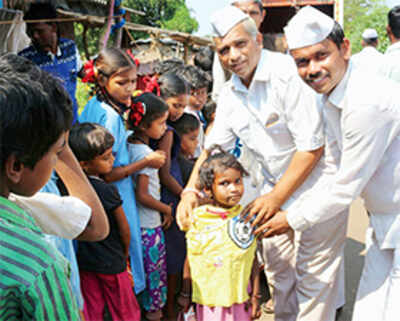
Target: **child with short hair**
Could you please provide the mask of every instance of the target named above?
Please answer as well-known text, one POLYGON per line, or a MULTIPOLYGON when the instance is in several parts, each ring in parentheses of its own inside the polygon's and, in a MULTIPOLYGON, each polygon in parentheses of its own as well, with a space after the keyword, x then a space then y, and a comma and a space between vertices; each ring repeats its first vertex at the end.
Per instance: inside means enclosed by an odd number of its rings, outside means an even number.
POLYGON ((0 73, 0 136, 2 140, 0 144, 0 248, 1 256, 0 261, 1 279, 0 296, 2 300, 0 311, 3 319, 11 318, 21 320, 80 320, 79 310, 73 297, 68 279, 69 267, 66 261, 56 249, 46 241, 43 233, 29 213, 19 207, 8 199, 10 193, 23 196, 32 196, 48 181, 60 155, 66 146, 66 134, 72 124, 72 104, 65 103, 54 107, 57 102, 53 95, 48 95, 46 91, 55 89, 48 88, 26 75, 12 71, 0 73))
MULTIPOLYGON (((245 223, 240 214, 243 208, 239 203, 244 191, 243 177, 248 175, 246 171, 233 155, 222 150, 217 144, 209 149, 209 155, 200 167, 198 188, 206 193, 213 202, 196 208, 192 214, 192 224, 186 235, 187 239, 188 257, 192 282, 192 301, 197 303, 196 310, 197 321, 219 320, 242 321, 250 320, 260 316, 258 299, 260 298, 258 277, 259 273, 255 256, 256 242, 252 232, 251 223, 245 223), (249 299, 248 293, 249 287, 251 295, 249 299)), ((181 294, 188 297, 189 292, 181 294)))
POLYGON ((77 257, 81 281, 81 287, 84 300, 84 307, 83 311, 86 321, 93 321, 102 320, 106 304, 113 320, 140 320, 140 309, 135 297, 132 287, 130 277, 127 271, 127 262, 131 235, 129 225, 122 206, 123 201, 114 185, 106 183, 101 177, 112 171, 114 160, 112 150, 114 139, 110 132, 100 125, 93 123, 82 123, 74 126, 70 132, 69 143, 83 170, 88 176, 90 182, 97 193, 106 212, 110 228, 110 233, 104 240, 96 242, 78 241, 77 257))
POLYGON ((205 129, 205 136, 207 136, 210 132, 213 126, 214 121, 215 117, 216 109, 216 104, 213 100, 209 99, 205 105, 203 109, 203 114, 207 125, 205 129))
MULTIPOLYGON (((162 320, 162 309, 165 305, 167 293, 167 274, 165 241, 163 229, 169 227, 173 219, 171 206, 160 201, 160 182, 157 169, 145 168, 135 173, 135 190, 141 230, 146 286, 139 298, 147 320, 162 320)), ((158 140, 162 137, 167 128, 166 122, 168 117, 168 105, 161 99, 151 93, 145 93, 134 98, 131 108, 128 112, 128 127, 134 131, 128 138, 128 149, 131 162, 138 162, 154 151, 149 147, 150 139, 158 140)))
POLYGON ((198 144, 198 136, 200 128, 200 123, 196 117, 192 114, 184 113, 180 119, 173 124, 175 130, 180 138, 180 153, 178 157, 178 160, 182 174, 183 185, 185 186, 188 181, 192 171, 194 164, 192 160, 194 156, 195 151, 198 144))
POLYGON ((203 124, 205 124, 205 120, 202 114, 202 110, 207 100, 209 79, 206 73, 199 68, 195 66, 191 65, 187 65, 177 71, 177 74, 181 76, 188 83, 190 87, 190 95, 188 105, 185 109, 185 112, 192 114, 200 121, 202 125, 199 132, 199 142, 195 154, 195 158, 199 157, 204 145, 204 133, 203 124))

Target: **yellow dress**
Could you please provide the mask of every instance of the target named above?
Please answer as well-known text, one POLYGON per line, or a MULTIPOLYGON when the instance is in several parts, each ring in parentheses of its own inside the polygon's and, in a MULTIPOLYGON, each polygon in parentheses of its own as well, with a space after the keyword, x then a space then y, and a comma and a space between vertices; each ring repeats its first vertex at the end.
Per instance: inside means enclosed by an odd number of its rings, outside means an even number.
POLYGON ((229 307, 236 303, 243 303, 249 299, 247 290, 256 249, 256 242, 249 224, 245 224, 239 215, 242 209, 240 205, 227 209, 220 208, 208 205, 204 205, 195 209, 192 214, 193 224, 186 234, 187 242, 187 253, 191 272, 193 293, 192 298, 193 302, 209 306, 229 307))

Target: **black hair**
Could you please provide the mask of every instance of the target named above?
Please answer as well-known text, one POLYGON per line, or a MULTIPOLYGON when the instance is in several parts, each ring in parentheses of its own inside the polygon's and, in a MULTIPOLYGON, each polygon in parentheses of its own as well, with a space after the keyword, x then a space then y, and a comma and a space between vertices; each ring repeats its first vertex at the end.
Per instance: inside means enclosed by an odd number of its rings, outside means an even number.
POLYGON ((59 138, 62 133, 70 129, 72 121, 72 103, 69 95, 58 80, 46 72, 41 70, 28 60, 13 54, 8 54, 0 57, 0 140, 0 156, 2 169, 9 156, 15 155, 16 159, 29 168, 33 169, 38 161, 40 161, 50 148, 59 138))
POLYGON ((165 99, 182 95, 183 94, 189 94, 190 90, 188 85, 184 79, 180 76, 170 72, 168 72, 160 77, 157 81, 160 87, 160 93, 162 98, 165 99))
POLYGON ((395 38, 400 39, 400 5, 396 5, 398 6, 395 6, 389 11, 388 16, 388 23, 395 38))
POLYGON ((163 116, 169 109, 167 104, 163 100, 152 93, 144 93, 140 95, 135 97, 134 97, 132 102, 132 106, 140 102, 144 105, 145 112, 142 118, 136 127, 131 120, 131 114, 135 111, 131 108, 128 113, 127 122, 129 128, 134 130, 138 129, 139 125, 146 128, 150 127, 152 122, 157 119, 163 116))
POLYGON ((364 39, 363 37, 363 42, 364 40, 365 44, 370 45, 376 45, 378 40, 378 38, 372 38, 364 39))
POLYGON ((214 181, 216 173, 220 173, 228 169, 232 168, 238 170, 242 176, 248 176, 248 173, 234 155, 225 151, 218 145, 212 145, 208 151, 208 156, 206 160, 201 164, 199 171, 199 179, 198 188, 202 190, 206 189, 210 190, 214 181))
POLYGON ((206 120, 207 124, 209 124, 212 120, 212 114, 215 113, 216 109, 216 103, 212 100, 210 98, 204 106, 201 112, 202 112, 204 117, 206 120))
POLYGON ((190 86, 192 90, 196 90, 204 87, 208 88, 208 87, 210 80, 208 76, 204 71, 197 67, 192 65, 187 65, 177 70, 177 74, 183 78, 190 86))
POLYGON ((161 76, 162 75, 169 72, 174 72, 178 69, 185 65, 184 64, 183 60, 176 58, 172 58, 160 62, 155 65, 153 69, 154 73, 155 73, 161 76))
POLYGON ((84 122, 86 123, 75 124, 72 128, 69 135, 69 144, 78 161, 90 161, 99 156, 103 154, 108 149, 113 147, 115 141, 113 136, 107 129, 102 126, 98 124, 94 123, 84 122))
POLYGON ((173 122, 171 122, 171 127, 172 125, 180 137, 181 136, 190 133, 200 128, 200 123, 198 119, 193 115, 188 113, 183 113, 183 114, 177 121, 173 122))
POLYGON ((95 66, 98 72, 96 78, 103 76, 107 78, 111 76, 121 68, 133 67, 137 67, 136 63, 132 57, 125 51, 119 48, 110 47, 112 48, 106 48, 101 51, 98 56, 95 60, 95 66))
POLYGON ((334 21, 334 25, 332 30, 330 34, 326 37, 331 40, 332 40, 339 49, 340 49, 345 37, 343 29, 337 21, 334 21))
POLYGON ((201 47, 194 57, 194 65, 200 68, 204 71, 212 71, 213 62, 214 56, 214 52, 210 47, 206 46, 207 47, 201 47))
MULTIPOLYGON (((31 3, 31 4, 28 10, 25 14, 24 16, 24 20, 38 20, 51 19, 55 19, 57 18, 57 14, 56 9, 51 3, 46 3, 34 2, 36 3, 31 3)), ((49 24, 52 22, 45 22, 49 24)))

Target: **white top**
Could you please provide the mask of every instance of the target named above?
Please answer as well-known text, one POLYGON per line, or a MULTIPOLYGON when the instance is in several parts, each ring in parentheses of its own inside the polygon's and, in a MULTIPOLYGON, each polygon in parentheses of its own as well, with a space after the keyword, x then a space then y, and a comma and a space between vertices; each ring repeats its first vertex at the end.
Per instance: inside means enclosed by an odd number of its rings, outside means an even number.
MULTIPOLYGON (((266 179, 266 185, 273 186, 283 175, 296 151, 313 151, 324 145, 325 140, 322 116, 316 103, 315 94, 299 77, 292 58, 286 55, 262 49, 260 60, 248 90, 242 83, 239 77, 235 75, 226 83, 221 92, 217 105, 215 121, 210 134, 206 137, 205 148, 209 148, 213 143, 218 143, 226 150, 232 149, 237 137, 253 154, 256 160, 261 164, 263 174, 266 179)), ((297 199, 302 192, 311 188, 324 177, 324 173, 334 173, 336 169, 336 160, 331 161, 332 154, 323 157, 314 170, 306 180, 292 196, 297 199)), ((325 149, 330 153, 331 147, 325 149)))
POLYGON ((383 57, 383 64, 381 67, 381 73, 382 73, 384 77, 388 78, 400 83, 400 41, 398 41, 388 47, 383 57))
POLYGON ((329 96, 323 96, 320 102, 323 106, 327 124, 333 131, 338 140, 341 153, 341 161, 339 169, 333 180, 325 189, 318 192, 317 200, 311 200, 302 204, 296 211, 289 211, 287 216, 289 223, 293 229, 302 230, 316 223, 327 220, 340 212, 361 194, 364 199, 366 208, 370 214, 370 221, 381 248, 391 248, 400 246, 400 111, 400 86, 394 82, 379 77, 368 75, 350 65, 344 78, 329 96))
POLYGON ((192 109, 190 106, 186 106, 184 110, 184 112, 192 115, 196 117, 200 124, 198 138, 198 145, 197 145, 193 156, 195 157, 193 158, 198 158, 204 148, 204 144, 205 136, 203 127, 203 123, 202 123, 198 114, 196 110, 192 109))
MULTIPOLYGON (((136 204, 139 215, 141 228, 155 228, 161 226, 161 220, 160 213, 153 209, 143 206, 138 200, 136 204)), ((136 183, 137 175, 145 175, 149 177, 148 192, 155 200, 160 200, 160 184, 158 172, 158 169, 147 167, 143 169, 138 171, 134 175, 134 183, 136 183)), ((147 145, 143 144, 128 144, 128 150, 131 163, 136 162, 144 158, 148 155, 154 151, 147 145)))
POLYGON ((53 194, 40 192, 31 197, 24 197, 10 193, 10 198, 19 206, 28 212, 35 220, 44 233, 54 235, 71 240, 79 236, 85 229, 91 217, 91 208, 85 203, 76 197, 70 196, 60 196, 53 194))
POLYGON ((371 71, 376 72, 378 72, 382 66, 383 60, 384 55, 378 51, 375 47, 371 46, 367 46, 362 49, 359 53, 355 54, 351 57, 351 60, 354 66, 358 68, 362 68, 369 72, 371 71))

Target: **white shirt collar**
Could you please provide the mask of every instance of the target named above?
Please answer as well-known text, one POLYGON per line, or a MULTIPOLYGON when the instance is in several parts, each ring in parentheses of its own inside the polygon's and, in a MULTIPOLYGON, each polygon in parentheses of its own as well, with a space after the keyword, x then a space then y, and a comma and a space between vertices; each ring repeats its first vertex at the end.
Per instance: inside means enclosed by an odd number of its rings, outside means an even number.
POLYGON ((338 108, 343 110, 344 104, 344 99, 346 91, 347 85, 352 69, 352 64, 353 63, 349 62, 347 69, 342 79, 339 83, 334 89, 329 96, 325 95, 323 95, 325 101, 327 100, 332 104, 338 108))
POLYGON ((399 41, 397 42, 396 42, 390 45, 387 49, 385 53, 391 53, 389 52, 400 50, 400 41, 399 41))
POLYGON ((57 46, 57 52, 55 56, 51 51, 49 51, 46 53, 50 56, 53 61, 55 57, 59 57, 63 54, 62 53, 60 46, 57 46))
MULTIPOLYGON (((258 63, 252 80, 250 86, 255 81, 264 81, 266 82, 270 80, 270 68, 268 65, 269 63, 268 58, 269 52, 265 49, 261 50, 260 58, 258 63)), ((247 92, 248 89, 244 86, 240 78, 240 77, 233 73, 232 78, 232 88, 237 91, 240 91, 247 92)))

